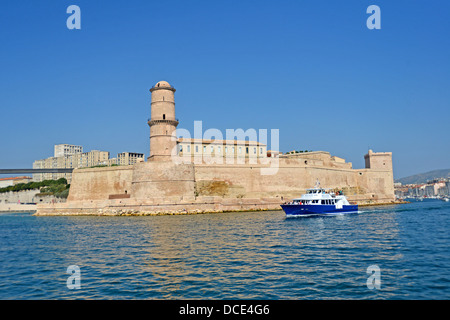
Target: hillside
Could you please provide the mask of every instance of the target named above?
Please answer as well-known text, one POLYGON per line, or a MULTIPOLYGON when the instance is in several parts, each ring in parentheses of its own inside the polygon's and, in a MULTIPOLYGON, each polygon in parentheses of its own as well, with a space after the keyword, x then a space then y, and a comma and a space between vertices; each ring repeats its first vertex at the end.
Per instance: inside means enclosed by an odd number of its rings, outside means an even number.
POLYGON ((441 169, 439 170, 435 170, 424 173, 414 175, 394 180, 396 181, 394 182, 401 182, 403 185, 408 184, 416 184, 425 183, 430 180, 440 178, 448 178, 450 175, 450 169, 441 169))

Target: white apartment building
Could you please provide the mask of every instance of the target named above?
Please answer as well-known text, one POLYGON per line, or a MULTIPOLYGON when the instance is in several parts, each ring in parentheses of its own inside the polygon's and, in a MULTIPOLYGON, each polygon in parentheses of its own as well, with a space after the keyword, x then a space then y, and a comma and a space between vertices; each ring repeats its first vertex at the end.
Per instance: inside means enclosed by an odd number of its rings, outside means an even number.
POLYGON ((84 147, 80 146, 65 144, 59 144, 54 146, 54 157, 59 157, 71 155, 84 152, 83 151, 83 148, 84 147))
MULTIPOLYGON (((33 165, 33 169, 76 168, 84 168, 98 166, 125 165, 131 165, 144 160, 144 154, 127 152, 119 153, 117 158, 110 159, 110 153, 106 151, 94 150, 87 152, 82 152, 83 148, 84 147, 65 144, 58 145, 55 145, 54 152, 55 157, 50 157, 46 159, 38 160, 34 161, 33 165)), ((56 180, 65 177, 70 184, 72 173, 41 173, 37 174, 33 174, 33 181, 56 180)))
POLYGON ((140 162, 144 161, 144 154, 140 153, 124 152, 120 153, 119 153, 117 157, 117 164, 120 165, 132 165, 138 162, 140 162))

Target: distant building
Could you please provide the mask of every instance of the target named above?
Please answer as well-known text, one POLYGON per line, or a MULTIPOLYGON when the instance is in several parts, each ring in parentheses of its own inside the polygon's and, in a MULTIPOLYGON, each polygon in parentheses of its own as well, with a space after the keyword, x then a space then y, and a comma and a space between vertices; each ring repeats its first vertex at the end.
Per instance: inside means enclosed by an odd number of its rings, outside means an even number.
POLYGON ((60 157, 67 156, 83 152, 83 148, 84 147, 80 146, 65 144, 59 144, 54 146, 54 157, 60 157))
POLYGON ((444 181, 442 186, 440 187, 439 188, 437 194, 440 196, 446 196, 450 195, 450 181, 446 180, 448 181, 444 181))
POLYGON ((428 181, 424 184, 395 185, 395 192, 398 197, 427 197, 446 196, 450 196, 449 181, 448 179, 435 179, 428 181))
POLYGON ((122 152, 123 153, 119 153, 117 157, 117 164, 120 165, 132 165, 138 162, 143 162, 144 160, 144 154, 140 153, 122 152))
POLYGON ((4 178, 0 179, 0 188, 4 188, 6 187, 15 185, 21 183, 27 183, 31 181, 32 179, 31 177, 23 176, 19 177, 14 177, 4 178))
MULTIPOLYGON (((50 157, 46 159, 36 160, 33 164, 33 169, 78 168, 82 168, 98 166, 125 165, 133 164, 139 161, 138 158, 144 160, 144 155, 139 153, 134 153, 126 152, 119 154, 117 158, 110 159, 110 153, 106 151, 94 150, 87 152, 82 152, 83 148, 82 146, 78 146, 66 144, 61 144, 54 147, 54 157, 50 157)), ((45 180, 56 180, 64 177, 70 183, 72 177, 72 173, 40 173, 38 174, 33 174, 33 180, 38 182, 45 180)))
POLYGON ((218 157, 223 158, 229 157, 234 159, 235 158, 249 159, 254 158, 267 158, 267 146, 257 141, 231 140, 218 140, 196 139, 179 138, 177 141, 178 149, 178 155, 182 157, 189 157, 193 158, 197 156, 204 158, 208 156, 212 158, 218 157))

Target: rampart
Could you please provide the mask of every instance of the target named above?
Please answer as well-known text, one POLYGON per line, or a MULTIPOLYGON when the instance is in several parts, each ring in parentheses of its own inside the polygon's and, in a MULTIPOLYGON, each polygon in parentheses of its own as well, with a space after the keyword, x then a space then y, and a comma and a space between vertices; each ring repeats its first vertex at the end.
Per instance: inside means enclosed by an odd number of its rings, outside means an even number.
MULTIPOLYGON (((124 213, 143 214, 211 212, 239 210, 257 210, 280 209, 280 204, 300 196, 319 181, 321 187, 342 190, 350 200, 360 203, 389 203, 394 201, 394 195, 391 153, 375 153, 370 150, 365 157, 366 169, 352 169, 352 164, 339 157, 333 156, 323 151, 297 153, 277 156, 278 152, 268 151, 269 158, 259 149, 261 157, 241 157, 244 163, 224 161, 224 163, 208 163, 205 158, 199 161, 191 161, 191 154, 186 151, 189 159, 188 163, 177 164, 173 157, 182 157, 181 151, 178 147, 175 131, 179 122, 175 117, 175 89, 167 81, 161 81, 151 88, 151 118, 148 122, 150 129, 150 155, 147 162, 138 163, 132 166, 79 169, 73 171, 70 192, 66 203, 39 205, 37 214, 120 214, 124 213)), ((228 160, 227 146, 223 145, 219 155, 226 154, 228 160)), ((238 147, 239 152, 243 149, 248 153, 248 148, 244 145, 238 147)), ((207 146, 203 145, 201 153, 207 151, 207 146)), ((230 149, 235 157, 234 144, 230 149)), ((257 154, 255 146, 252 154, 257 154)), ((200 153, 196 146, 195 154, 200 153)))
POLYGON ((394 194, 392 170, 382 168, 360 169, 352 169, 350 164, 341 161, 337 162, 326 151, 289 157, 279 157, 277 172, 272 175, 261 175, 261 169, 268 168, 270 164, 175 164, 171 162, 151 162, 139 163, 133 166, 85 169, 74 170, 72 184, 67 203, 39 205, 37 213, 41 215, 52 214, 97 214, 106 215, 129 214, 177 214, 188 213, 280 209, 280 204, 299 196, 319 181, 321 186, 326 188, 343 190, 349 200, 360 204, 377 203, 394 203, 394 194))

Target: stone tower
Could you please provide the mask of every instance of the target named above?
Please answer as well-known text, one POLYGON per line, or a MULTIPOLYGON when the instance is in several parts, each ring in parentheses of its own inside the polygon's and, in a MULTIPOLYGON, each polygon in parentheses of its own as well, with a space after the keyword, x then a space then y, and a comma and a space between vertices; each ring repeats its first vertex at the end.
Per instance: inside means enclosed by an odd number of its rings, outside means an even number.
POLYGON ((365 168, 369 169, 388 170, 392 171, 393 170, 392 159, 392 152, 374 152, 370 149, 367 154, 364 156, 365 160, 365 168))
POLYGON ((150 89, 151 95, 151 118, 148 122, 150 129, 150 155, 148 159, 150 161, 170 161, 171 153, 176 149, 176 141, 175 132, 178 122, 175 116, 175 107, 174 94, 176 90, 167 81, 159 81, 155 86, 150 89))

